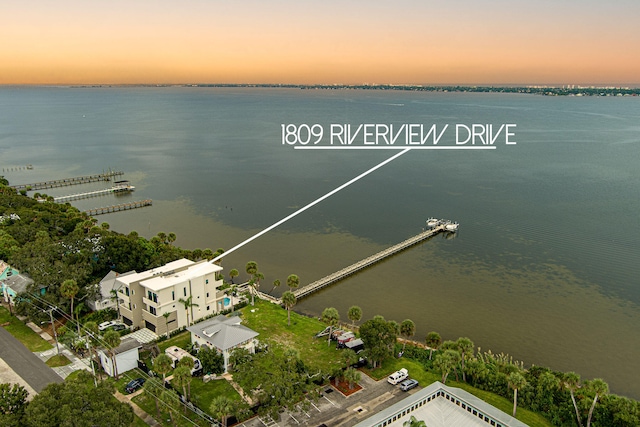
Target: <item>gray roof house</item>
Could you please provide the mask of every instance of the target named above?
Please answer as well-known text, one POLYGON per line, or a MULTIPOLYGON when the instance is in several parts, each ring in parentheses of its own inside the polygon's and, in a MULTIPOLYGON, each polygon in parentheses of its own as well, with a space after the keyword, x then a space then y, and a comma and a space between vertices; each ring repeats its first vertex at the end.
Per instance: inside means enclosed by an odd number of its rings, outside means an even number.
POLYGON ((15 298, 19 293, 26 292, 29 285, 35 282, 30 278, 22 274, 18 273, 19 274, 13 274, 1 280, 2 286, 2 291, 4 295, 5 301, 10 303, 15 304, 15 298))
POLYGON ((95 300, 88 300, 87 305, 94 311, 110 308, 116 309, 116 303, 111 292, 113 290, 117 291, 123 285, 115 280, 116 278, 135 273, 135 270, 120 274, 112 270, 96 285, 97 289, 95 300))
POLYGON ((241 320, 238 316, 228 317, 220 315, 208 320, 192 325, 187 328, 191 333, 192 342, 201 346, 204 345, 217 349, 224 357, 224 370, 227 372, 229 356, 233 350, 240 347, 244 347, 251 353, 255 353, 256 337, 260 334, 241 324, 241 320))

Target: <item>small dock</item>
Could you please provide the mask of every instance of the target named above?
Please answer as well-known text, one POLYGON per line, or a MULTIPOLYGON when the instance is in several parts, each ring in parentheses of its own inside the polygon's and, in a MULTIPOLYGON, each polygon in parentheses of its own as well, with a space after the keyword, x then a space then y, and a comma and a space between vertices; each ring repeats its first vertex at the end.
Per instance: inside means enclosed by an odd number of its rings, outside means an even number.
POLYGON ((152 205, 152 199, 146 199, 144 200, 138 201, 110 206, 91 209, 84 211, 86 213, 91 216, 94 216, 104 214, 111 213, 144 207, 152 205))
POLYGON ((353 264, 336 272, 322 278, 305 286, 293 291, 297 299, 303 298, 329 285, 341 280, 386 258, 440 233, 450 231, 446 226, 452 223, 449 221, 440 221, 437 225, 427 230, 404 241, 353 264))
POLYGON ((116 186, 106 189, 89 192, 81 193, 57 197, 54 198, 54 202, 59 203, 64 203, 76 200, 87 198, 100 196, 109 194, 114 193, 114 194, 129 193, 135 190, 135 187, 130 185, 116 185, 116 186))
POLYGON ((22 190, 33 191, 39 191, 45 189, 55 188, 73 185, 85 184, 94 182, 105 181, 109 181, 114 177, 123 175, 125 173, 121 171, 111 171, 109 172, 100 174, 76 177, 57 180, 48 181, 26 184, 14 185, 10 186, 18 191, 22 190))

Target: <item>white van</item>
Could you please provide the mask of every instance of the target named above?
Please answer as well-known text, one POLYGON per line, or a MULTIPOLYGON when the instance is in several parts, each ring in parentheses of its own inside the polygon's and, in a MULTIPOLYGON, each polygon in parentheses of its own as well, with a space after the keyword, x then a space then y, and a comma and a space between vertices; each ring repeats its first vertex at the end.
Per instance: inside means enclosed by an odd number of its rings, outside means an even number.
POLYGON ((391 374, 388 378, 388 382, 394 385, 395 385, 402 381, 408 377, 408 373, 407 369, 403 368, 391 374))

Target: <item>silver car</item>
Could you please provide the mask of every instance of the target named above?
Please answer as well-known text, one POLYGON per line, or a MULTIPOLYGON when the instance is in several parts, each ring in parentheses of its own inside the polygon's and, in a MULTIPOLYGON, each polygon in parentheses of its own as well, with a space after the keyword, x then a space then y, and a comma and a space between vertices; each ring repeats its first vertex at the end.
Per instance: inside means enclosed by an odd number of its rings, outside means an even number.
POLYGON ((405 391, 409 391, 411 389, 415 387, 419 384, 417 380, 413 379, 405 379, 400 385, 401 390, 405 391))

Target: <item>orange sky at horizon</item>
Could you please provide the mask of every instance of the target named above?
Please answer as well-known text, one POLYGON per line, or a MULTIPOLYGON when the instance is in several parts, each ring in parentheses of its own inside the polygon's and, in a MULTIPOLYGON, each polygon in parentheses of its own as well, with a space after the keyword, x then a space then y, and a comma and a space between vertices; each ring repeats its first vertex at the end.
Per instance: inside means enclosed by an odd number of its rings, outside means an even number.
POLYGON ((487 2, 459 1, 455 5, 427 4, 423 2, 401 1, 394 4, 355 1, 345 4, 332 0, 312 6, 306 3, 289 1, 226 3, 200 0, 183 3, 145 0, 85 3, 75 0, 62 0, 58 2, 14 2, 0 7, 5 22, 0 27, 0 84, 131 84, 228 83, 359 84, 363 83, 424 84, 640 84, 640 32, 635 21, 640 14, 640 2, 621 0, 614 6, 592 1, 567 0, 560 5, 546 0, 527 6, 504 0, 487 2))

